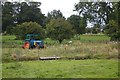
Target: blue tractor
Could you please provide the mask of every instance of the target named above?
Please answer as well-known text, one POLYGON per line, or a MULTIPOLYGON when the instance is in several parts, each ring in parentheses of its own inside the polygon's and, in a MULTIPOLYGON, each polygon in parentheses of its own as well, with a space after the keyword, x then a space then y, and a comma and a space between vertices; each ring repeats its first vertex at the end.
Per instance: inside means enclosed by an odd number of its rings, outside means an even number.
POLYGON ((21 47, 25 49, 38 48, 44 48, 44 41, 43 40, 39 40, 39 35, 37 34, 27 34, 26 36, 24 45, 21 47))

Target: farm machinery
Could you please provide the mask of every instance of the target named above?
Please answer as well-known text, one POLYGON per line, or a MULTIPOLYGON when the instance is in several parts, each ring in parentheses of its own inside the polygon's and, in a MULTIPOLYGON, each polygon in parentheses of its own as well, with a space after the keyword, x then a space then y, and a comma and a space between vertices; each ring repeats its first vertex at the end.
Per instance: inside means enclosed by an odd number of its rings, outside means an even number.
POLYGON ((37 39, 39 38, 39 35, 37 34, 27 34, 25 37, 25 42, 23 46, 21 47, 25 49, 38 48, 44 48, 44 41, 42 40, 37 39))

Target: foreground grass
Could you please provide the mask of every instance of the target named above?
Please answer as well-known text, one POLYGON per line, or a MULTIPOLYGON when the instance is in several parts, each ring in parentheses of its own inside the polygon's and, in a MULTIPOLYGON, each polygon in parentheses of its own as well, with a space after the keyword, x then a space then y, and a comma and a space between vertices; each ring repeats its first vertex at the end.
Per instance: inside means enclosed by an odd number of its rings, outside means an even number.
POLYGON ((90 59, 92 60, 60 60, 48 61, 50 60, 46 61, 40 61, 18 62, 7 63, 3 63, 3 78, 118 78, 118 61, 114 59, 110 60, 96 60, 90 59))

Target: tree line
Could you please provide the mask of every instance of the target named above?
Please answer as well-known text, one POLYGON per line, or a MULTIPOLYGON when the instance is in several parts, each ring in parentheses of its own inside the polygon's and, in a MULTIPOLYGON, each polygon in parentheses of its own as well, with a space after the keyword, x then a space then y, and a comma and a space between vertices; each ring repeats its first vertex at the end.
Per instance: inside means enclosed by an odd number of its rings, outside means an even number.
MULTIPOLYGON (((50 12, 49 11, 46 17, 45 14, 43 14, 40 8, 41 4, 40 2, 1 2, 2 6, 2 33, 20 35, 24 35, 30 33, 37 33, 41 35, 40 37, 43 38, 47 36, 48 37, 59 40, 59 42, 62 42, 63 39, 67 39, 70 38, 76 34, 80 34, 91 33, 96 34, 101 32, 106 34, 110 36, 111 38, 111 40, 118 40, 120 37, 119 20, 120 20, 119 16, 120 12, 120 2, 80 2, 74 5, 73 7, 75 8, 74 11, 76 11, 80 14, 78 15, 72 15, 66 19, 60 10, 54 10, 50 12), (86 26, 88 26, 87 23, 92 23, 93 25, 93 27, 91 28, 86 26)), ((24 36, 23 37, 24 39, 24 36)))

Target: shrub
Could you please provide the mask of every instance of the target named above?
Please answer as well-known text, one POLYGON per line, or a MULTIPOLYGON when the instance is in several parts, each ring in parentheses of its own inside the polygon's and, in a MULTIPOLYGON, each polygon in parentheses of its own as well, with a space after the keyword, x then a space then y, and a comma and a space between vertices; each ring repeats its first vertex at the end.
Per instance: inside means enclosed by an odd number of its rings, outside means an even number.
POLYGON ((39 36, 42 40, 45 36, 45 31, 42 27, 42 25, 41 27, 38 23, 34 22, 25 22, 21 24, 16 26, 14 29, 14 35, 15 33, 17 35, 17 39, 25 39, 25 35, 28 34, 39 34, 39 36))
POLYGON ((53 19, 46 25, 48 38, 49 37, 53 39, 58 40, 59 40, 60 44, 64 39, 69 39, 74 35, 75 31, 74 32, 73 27, 69 22, 62 18, 58 18, 60 19, 53 19))

